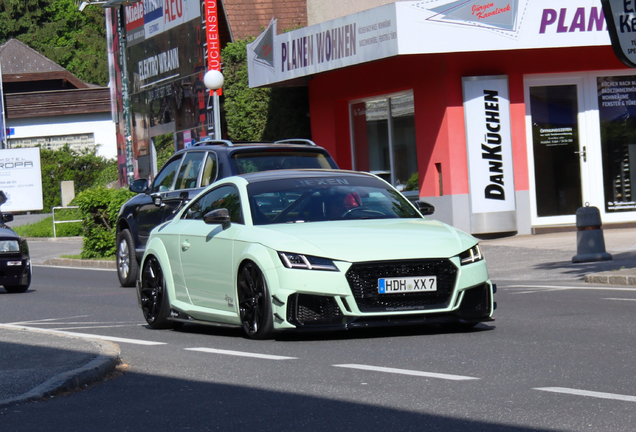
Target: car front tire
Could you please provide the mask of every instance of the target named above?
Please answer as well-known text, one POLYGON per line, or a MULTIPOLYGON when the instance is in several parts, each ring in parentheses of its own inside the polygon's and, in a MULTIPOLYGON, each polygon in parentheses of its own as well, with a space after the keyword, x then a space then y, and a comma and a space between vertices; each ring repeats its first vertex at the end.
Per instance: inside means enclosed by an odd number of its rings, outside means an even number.
POLYGON ((142 311, 145 319, 149 326, 154 329, 166 329, 175 327, 175 322, 168 320, 170 309, 169 299, 167 294, 165 278, 159 262, 154 256, 149 256, 144 263, 139 291, 142 311))
POLYGON ((116 255, 117 273, 121 286, 126 287, 133 287, 136 283, 138 272, 138 265, 135 252, 134 242, 130 231, 126 229, 121 231, 117 237, 117 251, 116 255))
POLYGON ((266 281, 263 274, 254 262, 248 261, 240 267, 238 275, 238 294, 240 317, 243 329, 248 338, 261 340, 270 338, 273 333, 273 322, 271 301, 266 281))
POLYGON ((26 275, 23 275, 22 279, 22 283, 17 285, 4 285, 5 290, 9 293, 22 293, 26 292, 29 288, 31 283, 31 275, 32 277, 30 262, 26 271, 26 275))

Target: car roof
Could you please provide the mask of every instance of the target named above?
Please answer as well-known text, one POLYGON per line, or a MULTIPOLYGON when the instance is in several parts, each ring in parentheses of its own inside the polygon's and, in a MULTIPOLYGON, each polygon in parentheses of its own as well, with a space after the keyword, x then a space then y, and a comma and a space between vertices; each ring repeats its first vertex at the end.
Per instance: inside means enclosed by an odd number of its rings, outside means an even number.
POLYGON ((281 170, 263 171, 239 175, 250 183, 254 183, 273 180, 294 178, 299 179, 309 178, 350 177, 371 177, 376 178, 373 175, 365 172, 331 169, 290 169, 286 170, 281 170))
POLYGON ((292 149, 296 150, 301 149, 311 152, 329 153, 322 147, 318 146, 310 140, 304 139, 292 139, 288 140, 282 140, 270 142, 264 141, 255 142, 241 141, 232 142, 228 140, 208 140, 197 142, 192 146, 179 150, 175 154, 198 150, 207 151, 214 150, 212 151, 230 153, 250 151, 274 150, 279 150, 292 149))

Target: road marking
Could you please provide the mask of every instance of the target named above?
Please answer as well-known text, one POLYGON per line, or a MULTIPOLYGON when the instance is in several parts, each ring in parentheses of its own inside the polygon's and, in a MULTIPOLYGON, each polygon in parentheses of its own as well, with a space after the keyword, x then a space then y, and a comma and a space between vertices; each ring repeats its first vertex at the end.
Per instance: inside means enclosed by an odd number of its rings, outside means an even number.
POLYGON ((501 285, 498 285, 498 288, 504 289, 513 288, 526 288, 528 289, 533 288, 556 291, 563 290, 577 290, 600 291, 623 291, 636 292, 636 287, 632 288, 610 287, 602 287, 592 286, 588 287, 578 286, 559 286, 537 285, 509 285, 505 286, 501 285))
POLYGON ((46 329, 10 324, 0 324, 0 328, 7 328, 27 330, 37 332, 59 334, 76 337, 83 338, 106 340, 108 341, 133 344, 138 345, 166 345, 166 343, 124 338, 82 333, 63 331, 46 329))
POLYGON ((290 357, 274 355, 263 354, 246 352, 227 350, 223 350, 210 348, 199 347, 197 348, 186 348, 183 350, 194 351, 226 355, 248 357, 272 360, 286 360, 297 359, 297 357, 290 357))
POLYGON ((621 301, 636 301, 636 299, 626 298, 603 298, 603 300, 621 301))
POLYGON ((333 365, 334 367, 338 367, 373 371, 397 374, 434 378, 459 381, 462 380, 477 380, 481 378, 465 376, 445 374, 410 370, 374 366, 355 364, 343 364, 339 365, 333 365))
MULTIPOLYGON (((78 316, 74 316, 61 318, 43 319, 39 320, 23 321, 19 322, 7 323, 8 324, 18 325, 19 324, 32 324, 39 323, 46 324, 47 322, 54 321, 58 321, 68 319, 85 318, 91 316, 89 315, 80 315, 78 316)), ((52 324, 56 324, 58 323, 54 323, 52 324)))
POLYGON ((623 395, 610 393, 598 392, 575 389, 566 388, 558 387, 547 387, 545 388, 535 388, 535 390, 550 392, 569 394, 573 395, 593 397, 597 398, 606 399, 625 401, 632 402, 636 402, 636 396, 623 395))
POLYGON ((32 264, 32 267, 59 268, 60 269, 85 270, 98 271, 105 271, 114 272, 117 270, 115 269, 99 268, 87 267, 65 266, 52 265, 38 264, 32 264))

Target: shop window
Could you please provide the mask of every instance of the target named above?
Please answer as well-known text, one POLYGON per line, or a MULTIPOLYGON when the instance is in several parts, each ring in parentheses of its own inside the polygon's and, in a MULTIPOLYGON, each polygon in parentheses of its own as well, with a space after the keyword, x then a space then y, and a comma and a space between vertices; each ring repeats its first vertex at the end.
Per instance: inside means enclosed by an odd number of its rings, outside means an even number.
POLYGON ((419 186, 418 181, 416 140, 415 131, 414 101, 412 91, 404 94, 385 96, 352 103, 350 109, 352 126, 353 158, 353 169, 371 172, 383 178, 402 191, 417 191, 419 186))
POLYGON ((605 203, 605 212, 632 211, 636 209, 636 194, 631 190, 636 181, 636 76, 597 77, 597 85, 601 138, 601 146, 603 165, 603 176, 605 203))

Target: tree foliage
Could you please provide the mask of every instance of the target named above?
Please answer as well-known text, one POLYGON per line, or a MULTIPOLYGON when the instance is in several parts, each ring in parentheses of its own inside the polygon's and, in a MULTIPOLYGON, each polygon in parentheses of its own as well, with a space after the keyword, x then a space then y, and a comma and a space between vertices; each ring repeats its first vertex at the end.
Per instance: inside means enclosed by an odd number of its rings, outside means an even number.
POLYGON ((76 195, 99 183, 99 179, 106 183, 113 179, 101 177, 104 171, 117 172, 110 167, 116 164, 116 160, 110 160, 96 154, 96 149, 92 150, 75 151, 67 145, 58 150, 40 149, 42 176, 42 184, 44 203, 44 212, 50 212, 52 207, 61 205, 61 181, 74 180, 76 195))
POLYGON ((106 34, 103 8, 99 5, 90 6, 79 12, 76 0, 0 0, 0 44, 12 38, 18 39, 86 82, 105 86, 108 81, 108 68, 106 46, 106 34))
POLYGON ((247 61, 247 44, 251 42, 254 38, 247 38, 227 45, 222 51, 224 82, 223 90, 224 98, 224 106, 227 132, 229 140, 245 140, 249 141, 272 140, 287 138, 310 138, 309 105, 308 93, 306 87, 279 88, 249 88, 247 61))
POLYGON ((115 230, 119 209, 130 198, 135 194, 125 189, 109 189, 101 187, 86 190, 79 194, 75 200, 82 214, 84 239, 81 257, 85 259, 115 256, 116 247, 115 230))

